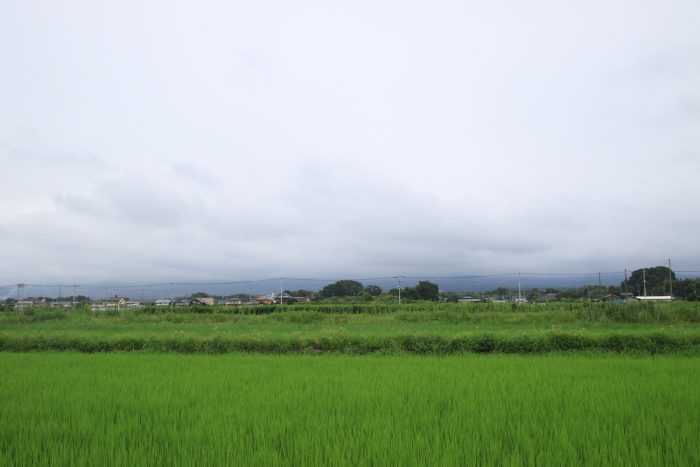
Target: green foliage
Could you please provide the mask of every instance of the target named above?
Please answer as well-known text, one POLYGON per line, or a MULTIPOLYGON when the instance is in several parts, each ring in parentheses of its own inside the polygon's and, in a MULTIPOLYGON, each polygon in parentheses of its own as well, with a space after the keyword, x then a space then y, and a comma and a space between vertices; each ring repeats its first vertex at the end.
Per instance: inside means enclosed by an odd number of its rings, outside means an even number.
POLYGON ((421 281, 414 287, 419 297, 419 299, 429 301, 435 301, 439 300, 439 294, 438 285, 434 283, 427 281, 421 281))
POLYGON ((341 280, 326 286, 321 290, 321 296, 324 298, 336 297, 357 296, 362 293, 364 287, 360 282, 353 280, 341 280))
POLYGON ((676 280, 676 275, 665 266, 657 266, 655 267, 634 270, 629 278, 621 283, 621 289, 637 295, 643 295, 645 290, 644 281, 646 277, 646 290, 648 295, 670 295, 669 272, 672 280, 676 280))
POLYGON ((700 301, 700 278, 691 279, 687 278, 680 280, 674 281, 673 288, 674 296, 679 299, 690 301, 700 301))
POLYGON ((210 298, 211 296, 211 295, 205 292, 198 292, 191 294, 190 298, 210 298))
MULTIPOLYGON (((380 358, 240 355, 212 356, 203 355, 79 354, 74 353, 14 354, 0 354, 0 414, 0 465, 262 465, 543 465, 700 465, 697 437, 700 426, 700 393, 695 388, 700 377, 697 360, 684 357, 573 356, 490 356, 428 357, 384 356, 380 358)), ((413 341, 406 344, 422 354, 438 344, 436 340, 413 341)), ((496 337, 485 337, 476 344, 486 352, 499 346, 496 337)), ((626 342, 610 341, 610 347, 623 348, 626 342)))

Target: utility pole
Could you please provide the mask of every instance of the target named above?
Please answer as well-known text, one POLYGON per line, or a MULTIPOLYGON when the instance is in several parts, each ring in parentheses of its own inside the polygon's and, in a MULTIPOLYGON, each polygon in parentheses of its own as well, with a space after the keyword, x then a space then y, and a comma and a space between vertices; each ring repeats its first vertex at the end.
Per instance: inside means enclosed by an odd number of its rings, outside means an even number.
POLYGON ((624 278, 625 276, 624 283, 624 292, 627 293, 627 288, 628 284, 627 283, 628 279, 627 274, 627 268, 625 268, 624 273, 624 278))
POLYGON ((59 302, 61 298, 61 292, 62 286, 60 283, 58 286, 58 298, 59 302))
POLYGON ((401 279, 405 276, 396 276, 396 277, 398 281, 398 305, 401 305, 401 279))
POLYGON ((518 304, 522 303, 521 286, 521 274, 519 270, 518 272, 518 304))
POLYGON ((644 294, 645 300, 647 296, 646 281, 645 274, 645 270, 646 269, 642 268, 643 274, 643 288, 644 294))
POLYGON ((598 279, 599 287, 602 287, 601 272, 599 272, 598 275, 598 279))
POLYGON ((284 278, 280 277, 280 304, 283 304, 283 279, 284 278))
POLYGON ((669 267, 669 282, 670 292, 670 296, 673 297, 673 283, 671 265, 671 261, 670 257, 668 261, 669 267))
POLYGON ((21 283, 17 283, 19 284, 16 284, 17 288, 17 293, 16 300, 19 301, 20 295, 20 291, 24 292, 23 291, 25 284, 21 283))

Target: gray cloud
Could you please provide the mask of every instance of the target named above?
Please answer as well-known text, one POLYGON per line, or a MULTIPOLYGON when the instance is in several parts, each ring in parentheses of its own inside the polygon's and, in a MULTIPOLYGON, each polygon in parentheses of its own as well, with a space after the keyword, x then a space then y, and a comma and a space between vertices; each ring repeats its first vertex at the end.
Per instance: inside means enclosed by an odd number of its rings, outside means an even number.
POLYGON ((266 1, 254 3, 142 4, 129 1, 94 9, 87 1, 56 7, 30 1, 0 5, 0 52, 5 58, 0 83, 0 166, 0 230, 3 268, 8 280, 156 280, 265 277, 278 275, 345 276, 482 273, 524 270, 545 271, 616 270, 673 259, 677 267, 700 268, 698 201, 700 41, 696 20, 700 7, 692 1, 535 3, 498 5, 447 1, 439 4, 403 3, 400 16, 392 2, 359 2, 343 5, 266 1))

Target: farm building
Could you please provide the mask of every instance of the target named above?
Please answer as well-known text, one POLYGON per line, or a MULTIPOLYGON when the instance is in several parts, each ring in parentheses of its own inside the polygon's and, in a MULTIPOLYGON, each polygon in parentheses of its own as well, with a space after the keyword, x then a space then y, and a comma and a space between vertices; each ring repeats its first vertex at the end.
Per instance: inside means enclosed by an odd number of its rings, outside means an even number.
POLYGON ((482 302, 482 299, 473 297, 470 297, 466 296, 468 297, 463 297, 458 299, 458 303, 475 303, 482 302))

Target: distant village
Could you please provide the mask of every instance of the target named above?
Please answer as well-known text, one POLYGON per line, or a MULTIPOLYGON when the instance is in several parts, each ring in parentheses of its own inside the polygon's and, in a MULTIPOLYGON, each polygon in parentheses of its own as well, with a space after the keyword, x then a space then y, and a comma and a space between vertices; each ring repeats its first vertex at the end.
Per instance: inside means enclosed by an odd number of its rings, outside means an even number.
POLYGON ((490 291, 467 292, 440 291, 438 284, 428 281, 420 281, 414 286, 401 286, 387 290, 373 284, 366 285, 356 280, 344 279, 325 286, 320 290, 286 290, 265 295, 253 295, 242 293, 223 296, 214 296, 204 292, 197 292, 185 297, 149 299, 142 296, 141 300, 115 295, 107 299, 94 299, 81 295, 61 298, 59 289, 59 298, 42 297, 34 298, 22 298, 20 293, 24 284, 18 284, 16 299, 8 297, 0 304, 1 309, 41 307, 67 309, 79 306, 95 310, 117 310, 147 307, 191 307, 195 306, 248 307, 268 305, 286 305, 303 302, 343 302, 347 303, 368 302, 398 303, 416 301, 463 303, 489 302, 494 303, 544 303, 556 301, 620 302, 696 301, 700 300, 700 278, 688 278, 678 279, 669 267, 658 266, 635 270, 619 285, 603 285, 599 275, 598 284, 562 289, 521 288, 519 275, 517 288, 501 287, 490 291))
MULTIPOLYGON (((89 306, 92 311, 121 310, 139 308, 148 306, 163 307, 222 306, 231 307, 291 304, 311 301, 310 296, 297 296, 286 293, 272 293, 268 295, 251 296, 244 298, 237 296, 226 297, 192 296, 187 298, 146 300, 135 300, 116 296, 110 299, 92 300, 84 296, 79 300, 66 300, 46 298, 29 298, 16 301, 13 305, 15 309, 42 307, 57 309, 68 309, 82 305, 89 306)), ((471 295, 456 297, 450 300, 444 298, 440 301, 448 301, 460 303, 482 303, 486 302, 497 303, 523 303, 560 301, 561 297, 556 293, 547 293, 541 295, 538 300, 534 300, 530 297, 515 296, 511 297, 485 296, 477 296, 471 295)), ((673 301, 674 297, 667 295, 639 296, 629 293, 604 295, 591 301, 599 302, 666 301, 673 301)))
POLYGON ((250 296, 246 299, 239 296, 226 297, 192 296, 187 298, 146 300, 134 300, 124 297, 115 296, 109 299, 94 300, 84 297, 74 300, 66 300, 46 298, 28 298, 14 302, 14 308, 18 309, 38 307, 43 307, 59 309, 68 309, 81 305, 87 305, 94 311, 117 309, 126 309, 139 308, 147 306, 166 307, 217 306, 253 306, 296 303, 310 301, 309 297, 291 295, 287 293, 272 293, 268 295, 250 296))

